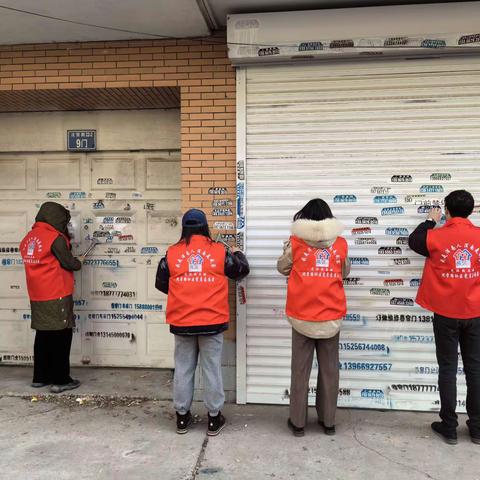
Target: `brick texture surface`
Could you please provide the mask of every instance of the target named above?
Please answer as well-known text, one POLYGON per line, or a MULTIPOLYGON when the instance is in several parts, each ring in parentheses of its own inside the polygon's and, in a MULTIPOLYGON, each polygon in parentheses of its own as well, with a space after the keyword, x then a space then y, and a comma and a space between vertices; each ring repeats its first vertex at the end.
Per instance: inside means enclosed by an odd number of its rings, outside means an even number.
POLYGON ((182 205, 184 210, 193 207, 202 208, 207 212, 212 226, 214 221, 225 221, 234 222, 235 174, 235 72, 228 59, 225 38, 213 37, 201 40, 180 39, 176 40, 148 40, 0 46, 0 90, 5 91, 19 91, 61 89, 84 89, 166 87, 179 87, 181 94, 182 205), (215 197, 232 199, 233 216, 213 216, 212 201, 215 197), (227 194, 214 196, 209 194, 210 187, 226 188, 227 194))
MULTIPOLYGON (((64 89, 100 89, 162 87, 179 87, 181 95, 181 170, 182 206, 184 210, 194 207, 206 210, 212 228, 214 222, 235 222, 235 118, 236 85, 235 72, 228 58, 225 38, 213 37, 208 39, 148 40, 0 46, 0 91, 27 92, 33 90, 64 89), (213 216, 213 199, 231 199, 233 216, 213 216), (226 189, 226 194, 211 195, 208 190, 213 187, 226 189)), ((226 232, 213 230, 213 235, 226 232)))

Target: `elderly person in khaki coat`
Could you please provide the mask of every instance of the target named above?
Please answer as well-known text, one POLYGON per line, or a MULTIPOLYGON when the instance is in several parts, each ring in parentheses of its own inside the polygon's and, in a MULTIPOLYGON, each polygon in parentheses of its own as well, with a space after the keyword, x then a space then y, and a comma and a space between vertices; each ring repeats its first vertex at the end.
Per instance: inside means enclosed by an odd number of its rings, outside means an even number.
POLYGON ((307 418, 309 382, 314 350, 316 350, 318 363, 318 372, 316 392, 316 407, 319 423, 323 428, 325 434, 331 435, 335 434, 335 417, 339 384, 339 333, 343 317, 346 311, 346 302, 343 287, 343 278, 349 274, 350 266, 347 243, 340 235, 344 227, 333 215, 327 203, 320 199, 314 199, 309 202, 295 215, 290 240, 284 243, 284 251, 277 263, 277 269, 281 274, 289 277, 286 310, 287 318, 292 326, 292 350, 290 402, 290 417, 287 424, 295 436, 303 436, 307 418))

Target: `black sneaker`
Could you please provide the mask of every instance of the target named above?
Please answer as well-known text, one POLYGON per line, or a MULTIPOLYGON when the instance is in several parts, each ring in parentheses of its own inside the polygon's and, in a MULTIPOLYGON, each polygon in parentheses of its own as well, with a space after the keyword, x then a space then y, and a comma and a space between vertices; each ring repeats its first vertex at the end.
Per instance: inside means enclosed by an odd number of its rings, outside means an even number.
POLYGON ((298 427, 295 426, 289 418, 287 422, 287 424, 290 429, 294 435, 294 436, 299 437, 303 437, 304 435, 304 428, 298 427))
POLYGON ((176 430, 178 434, 185 434, 188 432, 188 428, 192 425, 193 421, 193 419, 190 411, 186 412, 188 413, 182 415, 177 412, 176 415, 176 420, 177 430, 176 430))
POLYGON ((32 388, 42 388, 50 385, 49 383, 43 382, 32 382, 31 385, 32 388))
POLYGON ((319 424, 323 429, 325 434, 331 436, 335 435, 336 434, 336 430, 334 425, 330 427, 327 427, 324 423, 324 422, 319 420, 318 422, 319 424))
POLYGON ((72 390, 77 388, 80 386, 81 382, 75 379, 70 382, 66 384, 60 385, 53 385, 50 390, 51 393, 61 393, 68 390, 72 390))
POLYGON ((210 436, 215 436, 219 434, 221 430, 225 427, 226 423, 225 417, 219 412, 217 416, 210 416, 210 414, 208 414, 208 424, 207 435, 210 436))
POLYGON ((480 429, 471 427, 471 423, 470 420, 467 420, 467 424, 469 431, 470 436, 473 443, 480 445, 480 429))
POLYGON ((450 445, 455 445, 458 443, 456 429, 452 429, 448 427, 442 422, 433 422, 431 425, 432 430, 445 442, 450 445))

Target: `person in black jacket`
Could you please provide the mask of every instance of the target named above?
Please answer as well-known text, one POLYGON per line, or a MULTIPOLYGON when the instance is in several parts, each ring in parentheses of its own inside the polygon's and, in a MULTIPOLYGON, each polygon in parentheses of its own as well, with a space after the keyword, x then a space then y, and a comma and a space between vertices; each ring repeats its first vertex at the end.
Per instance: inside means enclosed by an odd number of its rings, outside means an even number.
POLYGON ((456 379, 458 371, 458 352, 460 347, 467 386, 466 408, 469 418, 467 422, 472 443, 480 444, 480 228, 475 226, 468 218, 474 210, 474 197, 466 190, 455 190, 445 197, 445 225, 435 228, 442 218, 442 210, 437 207, 432 208, 425 221, 419 224, 409 237, 409 248, 426 258, 421 282, 416 301, 422 307, 433 312, 433 327, 437 359, 439 367, 438 384, 440 399, 440 420, 431 424, 433 431, 449 444, 456 444, 458 423, 456 411, 457 403, 457 390, 456 379))
POLYGON ((182 233, 179 242, 169 247, 166 255, 159 263, 156 279, 156 288, 168 295, 166 319, 170 326, 171 333, 175 335, 174 407, 177 415, 177 433, 182 434, 187 432, 192 420, 190 409, 193 399, 195 371, 199 354, 205 385, 204 401, 208 411, 208 435, 217 435, 225 425, 225 419, 221 412, 224 402, 224 395, 221 366, 223 343, 223 332, 228 328, 229 314, 228 289, 228 279, 240 280, 249 274, 249 267, 246 257, 239 249, 215 242, 211 238, 205 214, 201 210, 192 209, 185 213, 182 220, 182 233))

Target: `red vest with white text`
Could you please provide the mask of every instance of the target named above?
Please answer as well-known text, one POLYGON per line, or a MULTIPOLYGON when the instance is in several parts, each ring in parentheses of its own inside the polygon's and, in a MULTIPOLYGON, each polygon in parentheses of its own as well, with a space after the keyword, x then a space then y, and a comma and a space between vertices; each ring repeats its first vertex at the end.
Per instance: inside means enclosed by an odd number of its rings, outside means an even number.
POLYGON ((476 227, 467 218, 455 217, 447 221, 443 227, 429 230, 427 234, 427 245, 429 256, 425 262, 422 279, 417 295, 416 302, 426 309, 443 316, 459 319, 466 319, 480 317, 480 228, 476 227))
POLYGON ((292 249, 293 265, 288 281, 286 311, 287 315, 299 320, 314 321, 324 321, 341 319, 346 313, 346 301, 343 284, 342 273, 342 266, 347 258, 348 248, 346 240, 342 237, 337 237, 336 241, 329 247, 324 249, 312 247, 296 236, 292 236, 290 240, 292 249))
POLYGON ((167 252, 167 261, 170 274, 166 318, 167 323, 180 327, 188 327, 223 324, 229 321, 228 282, 224 272, 224 267, 226 252, 224 246, 201 235, 193 235, 188 246, 182 241, 170 247, 167 252))
POLYGON ((26 275, 27 287, 31 301, 43 301, 54 300, 68 296, 73 294, 74 286, 74 276, 73 272, 63 269, 58 260, 51 251, 51 247, 58 236, 63 236, 67 242, 67 246, 70 247, 70 242, 68 238, 49 224, 42 222, 36 222, 31 230, 20 243, 20 252, 23 259, 26 275))

